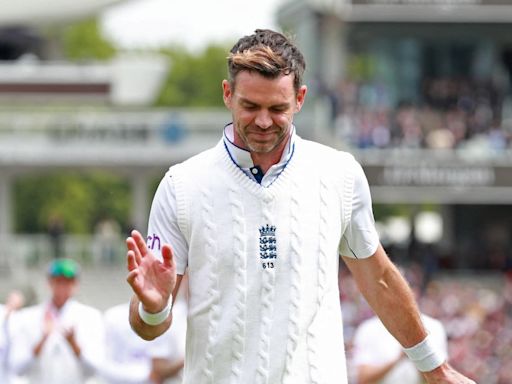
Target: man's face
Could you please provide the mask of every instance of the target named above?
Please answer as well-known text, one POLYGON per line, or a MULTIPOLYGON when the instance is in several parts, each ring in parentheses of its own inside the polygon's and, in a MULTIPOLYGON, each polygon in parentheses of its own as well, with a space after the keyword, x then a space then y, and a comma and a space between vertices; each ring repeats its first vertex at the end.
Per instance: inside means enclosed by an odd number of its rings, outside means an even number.
POLYGON ((223 80, 223 95, 225 104, 232 113, 235 135, 235 143, 253 153, 262 154, 269 154, 283 149, 290 131, 294 114, 300 110, 303 104, 306 92, 306 87, 302 86, 297 94, 293 85, 294 75, 284 75, 274 79, 266 78, 255 72, 243 71, 236 76, 234 89, 227 80, 223 80))
POLYGON ((69 298, 70 299, 75 294, 77 283, 76 279, 72 278, 68 278, 61 276, 58 276, 49 278, 49 283, 52 294, 52 300, 55 306, 59 308, 63 306, 69 298))

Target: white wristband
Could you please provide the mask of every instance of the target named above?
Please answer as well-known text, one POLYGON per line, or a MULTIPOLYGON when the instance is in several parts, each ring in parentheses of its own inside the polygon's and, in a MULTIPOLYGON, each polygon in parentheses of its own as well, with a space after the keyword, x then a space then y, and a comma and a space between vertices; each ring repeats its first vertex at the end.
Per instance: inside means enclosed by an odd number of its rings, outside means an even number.
POLYGON ((169 315, 171 311, 172 303, 172 295, 171 295, 167 304, 165 308, 157 313, 150 313, 144 310, 143 306, 141 302, 139 302, 138 310, 139 316, 143 322, 149 325, 154 326, 161 324, 166 320, 169 315))
POLYGON ((404 348, 404 351, 409 358, 415 365, 417 369, 421 372, 428 372, 433 370, 438 367, 445 362, 446 358, 445 354, 437 349, 430 335, 426 335, 428 336, 421 342, 412 347, 408 348, 404 348))

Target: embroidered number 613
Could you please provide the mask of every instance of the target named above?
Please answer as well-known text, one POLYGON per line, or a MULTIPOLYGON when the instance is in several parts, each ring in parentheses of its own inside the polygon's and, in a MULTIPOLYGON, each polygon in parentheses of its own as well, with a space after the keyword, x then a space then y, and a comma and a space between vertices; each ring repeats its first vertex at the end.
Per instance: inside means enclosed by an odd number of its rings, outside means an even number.
POLYGON ((263 262, 262 265, 263 269, 265 269, 270 268, 268 269, 274 268, 274 263, 272 262, 263 262))

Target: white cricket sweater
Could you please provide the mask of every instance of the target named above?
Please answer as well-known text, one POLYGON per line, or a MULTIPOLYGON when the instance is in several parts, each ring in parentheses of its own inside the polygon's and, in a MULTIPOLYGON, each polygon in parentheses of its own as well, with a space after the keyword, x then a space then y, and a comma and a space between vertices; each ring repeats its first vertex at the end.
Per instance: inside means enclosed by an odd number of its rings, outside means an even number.
POLYGON ((346 384, 346 371, 338 287, 338 250, 341 238, 350 219, 354 177, 355 161, 351 155, 297 137, 295 152, 282 174, 266 189, 242 172, 230 158, 222 141, 215 147, 171 168, 169 174, 174 180, 179 228, 188 242, 189 306, 184 384, 256 383, 331 384, 346 384), (332 164, 338 164, 336 172, 332 172, 332 164))

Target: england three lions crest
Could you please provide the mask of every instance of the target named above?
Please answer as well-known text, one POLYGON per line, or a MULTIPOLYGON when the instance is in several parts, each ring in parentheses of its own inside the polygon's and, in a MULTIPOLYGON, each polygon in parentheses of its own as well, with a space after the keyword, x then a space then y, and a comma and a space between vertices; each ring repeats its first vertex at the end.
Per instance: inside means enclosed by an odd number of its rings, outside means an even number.
POLYGON ((276 227, 268 224, 266 226, 262 226, 259 230, 260 234, 259 242, 260 250, 260 257, 262 260, 275 259, 277 258, 277 252, 276 231, 276 227))

